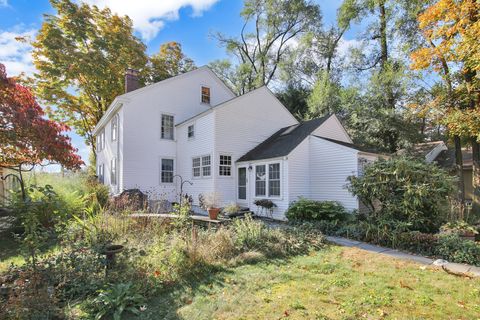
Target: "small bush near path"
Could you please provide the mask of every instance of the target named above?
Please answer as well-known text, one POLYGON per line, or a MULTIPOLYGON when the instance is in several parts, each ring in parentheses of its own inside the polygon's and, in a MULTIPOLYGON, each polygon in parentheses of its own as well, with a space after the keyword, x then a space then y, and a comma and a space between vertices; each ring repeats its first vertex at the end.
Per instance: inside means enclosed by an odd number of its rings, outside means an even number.
POLYGON ((302 197, 292 203, 291 203, 285 215, 289 221, 327 221, 334 222, 346 220, 347 212, 345 209, 340 203, 333 201, 318 201, 307 199, 302 197))

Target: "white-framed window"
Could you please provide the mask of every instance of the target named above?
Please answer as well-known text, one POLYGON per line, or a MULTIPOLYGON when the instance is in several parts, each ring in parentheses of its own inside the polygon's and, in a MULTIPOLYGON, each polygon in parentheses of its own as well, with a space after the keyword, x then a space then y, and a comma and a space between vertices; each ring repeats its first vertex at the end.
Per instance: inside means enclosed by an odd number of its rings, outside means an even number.
POLYGON ((231 176, 231 173, 232 159, 231 155, 220 155, 219 160, 219 175, 222 176, 231 176))
POLYGON ((203 177, 207 177, 211 176, 211 156, 209 155, 205 155, 207 156, 202 156, 202 175, 203 177))
POLYGON ((99 183, 104 183, 104 166, 105 165, 101 164, 97 166, 97 175, 99 183))
POLYGON ((266 165, 256 165, 255 168, 255 195, 258 196, 266 196, 266 165))
POLYGON ((280 163, 276 162, 277 163, 261 164, 255 166, 255 197, 268 197, 275 198, 281 196, 281 168, 280 163))
POLYGON ((172 159, 161 159, 161 183, 173 183, 174 169, 174 160, 172 159))
POLYGON ((114 156, 111 160, 110 180, 110 182, 111 185, 116 185, 117 183, 117 162, 115 157, 114 156))
POLYGON ((193 177, 201 177, 201 157, 197 157, 192 159, 192 171, 193 177))
POLYGON ((279 197, 280 195, 280 163, 272 163, 268 165, 268 196, 271 197, 279 197))
POLYGON ((187 137, 190 139, 194 138, 195 134, 195 128, 194 124, 187 126, 187 137))
POLYGON ((193 177, 210 177, 211 175, 211 156, 209 155, 204 155, 206 156, 196 157, 192 158, 192 171, 193 177))
POLYGON ((170 115, 162 114, 161 117, 161 137, 162 139, 173 140, 174 138, 174 116, 170 115))
POLYGON ((112 141, 116 141, 118 138, 119 117, 118 114, 117 114, 113 116, 111 122, 111 137, 112 141))
POLYGON ((206 104, 210 104, 210 88, 205 86, 202 86, 201 89, 201 102, 206 104))
POLYGON ((102 151, 105 147, 105 129, 102 129, 98 135, 97 136, 97 152, 98 152, 102 151))

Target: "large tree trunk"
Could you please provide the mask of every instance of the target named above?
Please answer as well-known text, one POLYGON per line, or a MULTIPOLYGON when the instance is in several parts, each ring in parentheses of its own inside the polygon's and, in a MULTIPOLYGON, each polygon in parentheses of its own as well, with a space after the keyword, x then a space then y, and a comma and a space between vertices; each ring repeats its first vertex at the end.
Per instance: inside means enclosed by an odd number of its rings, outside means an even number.
POLYGON ((472 179, 473 195, 472 212, 476 217, 480 217, 480 145, 475 138, 472 138, 472 143, 471 141, 472 147, 473 162, 472 171, 472 179))
POLYGON ((460 205, 459 216, 460 220, 464 218, 464 214, 465 192, 465 188, 463 172, 463 160, 461 146, 461 140, 459 136, 454 136, 455 152, 455 167, 458 178, 458 190, 457 199, 460 205))
POLYGON ((382 70, 384 70, 388 60, 387 34, 387 25, 386 16, 385 1, 380 1, 379 5, 380 21, 380 40, 381 52, 380 61, 382 70))

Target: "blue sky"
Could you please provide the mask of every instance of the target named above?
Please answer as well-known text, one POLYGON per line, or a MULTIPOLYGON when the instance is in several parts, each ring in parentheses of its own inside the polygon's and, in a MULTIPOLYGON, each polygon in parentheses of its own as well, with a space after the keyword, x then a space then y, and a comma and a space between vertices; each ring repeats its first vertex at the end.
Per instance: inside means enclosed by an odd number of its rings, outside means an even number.
MULTIPOLYGON (((218 46, 215 40, 211 38, 211 33, 219 31, 228 35, 237 35, 242 25, 242 21, 239 14, 244 3, 240 0, 125 0, 85 0, 86 2, 100 6, 109 6, 113 11, 123 15, 127 14, 133 19, 136 35, 146 42, 148 53, 154 53, 158 51, 160 44, 169 41, 176 41, 182 44, 184 52, 195 61, 198 66, 203 65, 213 60, 226 57, 224 49, 218 46)), ((34 37, 42 22, 44 13, 55 13, 48 0, 0 0, 0 62, 5 64, 10 75, 15 75, 23 72, 30 74, 35 71, 31 63, 30 48, 27 44, 18 43, 14 38, 20 35, 34 37)), ((329 25, 335 23, 336 11, 342 0, 319 0, 323 15, 324 24, 329 25)), ((73 132, 69 132, 74 144, 84 160, 88 160, 88 151, 81 137, 73 132)), ((355 38, 357 30, 354 28, 345 35, 346 42, 355 38)))

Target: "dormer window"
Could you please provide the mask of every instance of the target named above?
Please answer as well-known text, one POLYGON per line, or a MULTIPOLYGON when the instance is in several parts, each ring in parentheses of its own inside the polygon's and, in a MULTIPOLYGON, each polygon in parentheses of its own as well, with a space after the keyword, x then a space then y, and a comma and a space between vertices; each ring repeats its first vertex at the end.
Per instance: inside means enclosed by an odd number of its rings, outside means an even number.
POLYGON ((201 102, 206 104, 210 104, 210 88, 208 87, 202 86, 201 91, 201 102))

